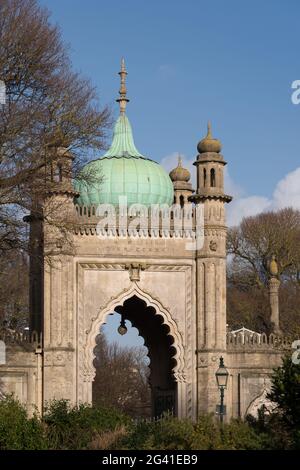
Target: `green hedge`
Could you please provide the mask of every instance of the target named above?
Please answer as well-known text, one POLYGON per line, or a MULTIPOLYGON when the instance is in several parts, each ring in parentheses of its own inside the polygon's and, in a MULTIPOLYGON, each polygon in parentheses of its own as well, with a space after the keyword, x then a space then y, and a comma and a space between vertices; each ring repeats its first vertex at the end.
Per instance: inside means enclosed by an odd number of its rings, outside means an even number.
POLYGON ((0 401, 0 450, 17 449, 129 449, 162 450, 166 449, 177 450, 213 450, 226 449, 230 450, 291 449, 300 449, 300 430, 287 428, 286 424, 278 413, 267 416, 261 413, 258 419, 249 418, 247 422, 236 420, 226 423, 221 428, 213 415, 201 416, 196 424, 189 420, 182 420, 169 416, 165 416, 158 421, 142 422, 134 422, 127 416, 113 409, 101 408, 84 405, 73 407, 66 400, 52 401, 46 409, 42 420, 38 416, 28 417, 26 410, 20 403, 10 396, 0 401))
POLYGON ((127 435, 123 439, 119 441, 118 445, 124 449, 144 449, 149 450, 153 449, 158 450, 168 449, 177 450, 194 450, 241 449, 263 449, 263 436, 257 433, 247 424, 241 421, 233 420, 230 424, 226 424, 221 428, 212 415, 200 417, 196 424, 188 420, 181 420, 171 417, 166 417, 156 422, 142 423, 132 426, 127 435))
POLYGON ((17 450, 26 449, 30 450, 43 449, 47 449, 43 423, 35 416, 29 419, 25 409, 18 401, 14 400, 12 396, 9 396, 4 399, 0 400, 0 450, 17 450))
POLYGON ((130 423, 130 418, 115 410, 109 409, 93 408, 87 405, 82 405, 78 407, 71 407, 67 400, 52 401, 46 408, 43 420, 41 420, 36 416, 29 418, 25 409, 19 402, 8 396, 0 401, 0 450, 41 449, 87 449, 95 437, 114 430, 122 425, 124 426, 130 423))
POLYGON ((94 437, 114 430, 122 425, 128 425, 131 419, 115 409, 92 407, 88 405, 81 405, 78 407, 71 407, 66 399, 58 401, 52 401, 46 409, 43 419, 46 427, 46 435, 49 448, 56 449, 83 449, 88 448, 94 437))

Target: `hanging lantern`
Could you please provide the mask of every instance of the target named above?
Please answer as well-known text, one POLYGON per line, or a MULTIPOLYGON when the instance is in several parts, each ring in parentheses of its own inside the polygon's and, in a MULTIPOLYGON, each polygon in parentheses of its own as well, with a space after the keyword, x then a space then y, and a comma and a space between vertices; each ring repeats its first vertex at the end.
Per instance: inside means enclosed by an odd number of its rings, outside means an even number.
POLYGON ((121 317, 121 320, 120 325, 117 330, 119 334, 123 336, 124 335, 127 333, 127 328, 125 324, 125 321, 123 317, 121 317))

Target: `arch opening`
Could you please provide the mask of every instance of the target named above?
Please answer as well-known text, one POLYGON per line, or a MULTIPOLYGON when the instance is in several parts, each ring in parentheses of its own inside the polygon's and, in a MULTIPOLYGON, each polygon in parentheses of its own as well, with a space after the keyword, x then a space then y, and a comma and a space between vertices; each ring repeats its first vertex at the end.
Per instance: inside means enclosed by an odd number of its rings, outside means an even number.
MULTIPOLYGON (((177 362, 175 358, 177 352, 174 343, 174 339, 170 332, 170 327, 164 322, 164 318, 154 306, 147 305, 146 301, 140 298, 136 295, 132 295, 122 304, 117 305, 110 314, 118 313, 125 322, 126 327, 131 325, 138 330, 139 334, 144 340, 144 346, 148 349, 149 367, 148 383, 150 390, 150 410, 149 415, 156 417, 160 416, 165 412, 177 414, 177 383, 174 377, 174 372, 177 362)), ((96 369, 96 375, 93 384, 93 390, 92 394, 94 402, 95 393, 98 380, 98 372, 97 365, 94 361, 94 366, 96 369)))
POLYGON ((215 187, 216 185, 216 177, 215 170, 213 167, 210 171, 210 185, 211 187, 215 187))

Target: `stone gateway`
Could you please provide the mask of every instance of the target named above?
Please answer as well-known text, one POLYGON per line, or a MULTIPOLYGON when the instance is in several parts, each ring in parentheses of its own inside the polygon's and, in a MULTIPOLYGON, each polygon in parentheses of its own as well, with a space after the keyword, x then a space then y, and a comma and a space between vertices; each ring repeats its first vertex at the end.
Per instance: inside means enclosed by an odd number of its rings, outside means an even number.
POLYGON ((194 164, 197 175, 196 189, 192 188, 190 172, 184 168, 180 159, 177 167, 168 174, 158 163, 139 152, 135 145, 131 126, 126 113, 127 98, 125 64, 122 60, 119 98, 120 114, 116 122, 111 147, 102 157, 89 163, 83 168, 80 179, 73 183, 71 173, 73 157, 67 147, 52 148, 51 186, 39 209, 29 215, 31 253, 30 274, 30 333, 1 332, 6 346, 6 363, 0 365, 0 387, 3 392, 14 392, 30 411, 36 407, 42 412, 44 403, 52 399, 69 399, 72 404, 91 403, 95 368, 93 362, 97 336, 108 315, 118 311, 123 323, 129 319, 145 340, 151 363, 150 383, 152 394, 152 414, 157 415, 172 408, 178 417, 196 419, 199 414, 215 411, 220 398, 215 376, 221 355, 230 374, 225 397, 227 416, 244 417, 247 412, 257 408, 257 403, 262 403, 268 389, 273 368, 280 365, 283 351, 291 346, 280 335, 276 267, 273 260, 270 287, 270 302, 275 323, 274 334, 269 336, 244 329, 234 332, 227 331, 226 316, 226 233, 225 206, 232 198, 224 192, 224 169, 226 162, 221 153, 221 142, 213 137, 210 123, 207 134, 197 145, 198 153, 194 164), (55 208, 44 218, 45 206, 55 208))

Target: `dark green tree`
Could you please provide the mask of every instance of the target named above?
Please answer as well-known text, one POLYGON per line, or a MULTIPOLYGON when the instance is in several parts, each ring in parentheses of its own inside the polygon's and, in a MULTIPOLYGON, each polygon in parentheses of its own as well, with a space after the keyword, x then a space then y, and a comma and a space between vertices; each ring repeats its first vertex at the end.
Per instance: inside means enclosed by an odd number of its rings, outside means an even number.
POLYGON ((292 359, 292 356, 287 356, 283 358, 283 366, 276 369, 272 378, 272 384, 271 391, 268 395, 268 398, 277 404, 277 411, 281 416, 286 425, 287 425, 296 431, 300 431, 300 364, 296 364, 292 359))

